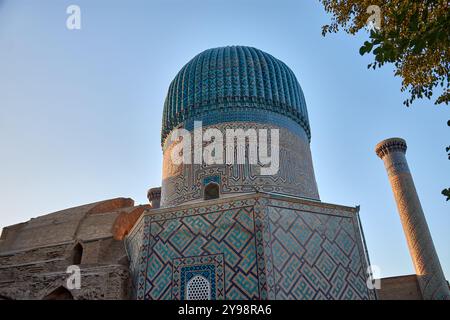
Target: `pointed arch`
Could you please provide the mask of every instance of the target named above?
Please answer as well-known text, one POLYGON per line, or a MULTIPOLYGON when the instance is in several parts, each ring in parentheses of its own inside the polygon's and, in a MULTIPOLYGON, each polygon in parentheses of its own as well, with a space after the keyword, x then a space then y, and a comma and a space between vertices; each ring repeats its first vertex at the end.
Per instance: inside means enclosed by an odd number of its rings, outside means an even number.
POLYGON ((60 286, 42 298, 42 300, 74 300, 74 298, 70 291, 66 288, 62 286, 60 286))

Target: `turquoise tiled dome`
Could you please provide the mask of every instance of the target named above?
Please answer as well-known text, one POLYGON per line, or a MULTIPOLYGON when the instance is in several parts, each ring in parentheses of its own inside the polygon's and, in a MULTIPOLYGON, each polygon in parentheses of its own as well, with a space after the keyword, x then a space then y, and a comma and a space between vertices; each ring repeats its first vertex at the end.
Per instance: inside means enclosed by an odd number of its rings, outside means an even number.
POLYGON ((258 114, 258 119, 289 118, 302 127, 310 140, 310 129, 304 96, 301 88, 294 74, 284 63, 270 55, 258 49, 242 46, 230 46, 205 50, 196 56, 182 68, 170 85, 163 110, 162 143, 172 129, 193 120, 203 120, 207 115, 210 120, 209 124, 224 122, 231 119, 230 115, 235 114, 234 121, 250 121, 258 114))

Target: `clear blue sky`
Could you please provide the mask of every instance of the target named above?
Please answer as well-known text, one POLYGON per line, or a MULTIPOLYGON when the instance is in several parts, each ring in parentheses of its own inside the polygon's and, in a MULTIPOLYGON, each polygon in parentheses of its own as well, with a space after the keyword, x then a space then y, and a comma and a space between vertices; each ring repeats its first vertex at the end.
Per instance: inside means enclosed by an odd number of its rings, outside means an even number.
POLYGON ((253 46, 272 54, 290 66, 299 79, 306 97, 312 130, 312 152, 317 180, 322 201, 346 205, 361 205, 361 216, 372 264, 380 265, 383 276, 410 274, 414 272, 386 173, 381 160, 374 154, 374 145, 384 138, 398 136, 405 138, 409 146, 407 156, 446 277, 450 279, 450 205, 439 192, 450 184, 450 166, 444 147, 450 143, 450 130, 445 123, 450 117, 449 107, 436 107, 429 101, 420 101, 408 109, 401 104, 406 95, 400 92, 400 79, 394 77, 390 67, 375 71, 366 68, 371 58, 359 56, 358 50, 366 36, 363 32, 356 37, 340 34, 321 37, 321 26, 329 21, 319 1, 207 0, 131 0, 123 1, 101 0, 0 0, 0 227, 17 223, 47 213, 74 206, 120 196, 131 197, 138 203, 145 203, 147 188, 160 185, 162 161, 160 143, 161 114, 168 85, 179 69, 196 54, 208 48, 233 44, 253 46), (82 29, 76 32, 66 29, 66 7, 71 4, 80 5, 82 14, 82 29))

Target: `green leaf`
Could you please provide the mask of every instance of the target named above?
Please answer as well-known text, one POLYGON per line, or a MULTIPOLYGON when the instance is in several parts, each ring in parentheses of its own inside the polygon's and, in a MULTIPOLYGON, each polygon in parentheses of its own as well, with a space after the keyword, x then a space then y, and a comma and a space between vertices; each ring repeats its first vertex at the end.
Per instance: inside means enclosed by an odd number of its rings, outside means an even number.
POLYGON ((447 201, 449 201, 450 199, 450 188, 442 190, 442 194, 447 197, 446 200, 447 201))

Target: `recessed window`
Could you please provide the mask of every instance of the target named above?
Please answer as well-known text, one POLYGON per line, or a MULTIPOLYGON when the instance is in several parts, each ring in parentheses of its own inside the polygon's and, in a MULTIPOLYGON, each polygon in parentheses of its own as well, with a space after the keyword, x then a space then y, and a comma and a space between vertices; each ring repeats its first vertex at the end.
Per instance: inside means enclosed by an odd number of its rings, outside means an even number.
POLYGON ((191 280, 190 279, 187 285, 187 295, 186 293, 187 300, 211 300, 211 294, 210 283, 205 277, 198 275, 194 276, 191 280))
POLYGON ((73 248, 72 257, 72 263, 73 265, 77 265, 81 264, 83 252, 83 248, 81 244, 80 243, 76 243, 78 244, 73 248))
POLYGON ((204 193, 204 200, 208 200, 215 199, 219 198, 220 194, 219 190, 219 186, 218 184, 214 182, 210 182, 205 186, 204 193))

